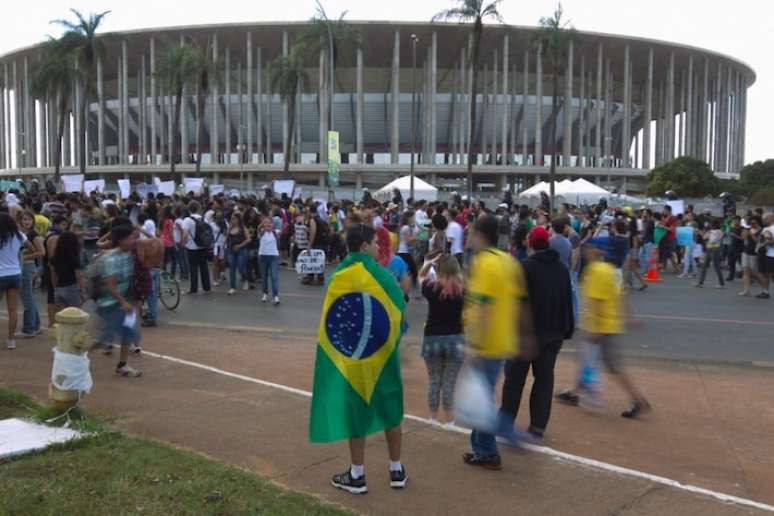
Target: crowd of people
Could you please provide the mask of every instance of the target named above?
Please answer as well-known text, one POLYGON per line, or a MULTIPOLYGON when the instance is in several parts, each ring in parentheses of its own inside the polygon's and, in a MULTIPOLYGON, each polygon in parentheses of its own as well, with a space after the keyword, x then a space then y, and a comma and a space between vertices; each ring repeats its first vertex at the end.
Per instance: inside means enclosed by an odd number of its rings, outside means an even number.
MULTIPOLYGON (((622 366, 618 337, 631 322, 625 290, 645 291, 653 274, 674 272, 678 278, 697 278, 696 287, 703 287, 710 265, 718 276, 718 287, 742 279, 741 295, 767 299, 774 270, 774 214, 756 210, 739 215, 729 209, 721 216, 695 212, 690 205, 675 215, 670 204, 659 210, 609 206, 603 200, 591 207, 560 206, 553 212, 544 204, 534 209, 515 203, 509 193, 495 206, 454 196, 448 201, 405 200, 397 189, 389 202, 374 201, 366 189, 358 202, 348 200, 325 202, 274 195, 269 189, 260 196, 209 195, 204 193, 118 197, 114 194, 70 194, 45 191, 4 193, 0 205, 0 292, 6 296, 9 318, 7 348, 14 349, 17 339, 40 335, 43 325, 33 294, 38 281, 46 293, 49 327, 57 310, 94 300, 101 325, 96 344, 109 354, 117 342, 121 346, 116 374, 134 378, 142 373, 127 364, 132 353, 140 353, 140 327, 158 325, 158 297, 162 273, 187 282, 189 296, 223 286, 229 296, 259 289, 261 301, 280 305, 279 267, 291 267, 308 250, 323 250, 329 264, 339 264, 327 281, 324 273, 305 274, 298 279, 307 286, 327 284, 329 293, 340 274, 357 265, 386 271, 402 297, 399 305, 423 298, 428 302, 421 351, 428 373, 427 406, 430 419, 438 424, 455 424, 455 391, 475 379, 492 400, 500 374, 505 374, 501 406, 486 424, 459 414, 472 429, 471 451, 463 456, 465 464, 500 470, 497 435, 512 443, 541 438, 547 430, 553 398, 572 405, 600 405, 599 369, 604 365, 631 398, 622 416, 635 419, 652 408, 622 366), (573 387, 554 396, 554 366, 564 341, 573 337, 577 327, 582 332, 577 379, 573 387), (530 397, 530 423, 525 434, 513 428, 529 369, 535 378, 530 397), (18 297, 23 303, 22 329, 17 332, 18 297)), ((404 487, 408 475, 400 462, 400 426, 388 425, 396 416, 385 417, 377 403, 366 411, 376 421, 348 434, 353 463, 347 472, 332 477, 333 485, 357 493, 366 492, 363 459, 365 434, 385 429, 390 449, 391 487, 404 487)), ((368 341, 354 342, 361 354, 368 341)), ((398 335, 406 329, 401 314, 398 335)))

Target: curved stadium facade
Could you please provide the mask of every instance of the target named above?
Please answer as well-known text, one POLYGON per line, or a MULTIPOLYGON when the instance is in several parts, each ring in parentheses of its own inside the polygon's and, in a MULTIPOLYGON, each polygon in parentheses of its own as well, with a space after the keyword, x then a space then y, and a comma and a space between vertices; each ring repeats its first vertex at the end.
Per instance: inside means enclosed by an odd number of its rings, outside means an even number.
MULTIPOLYGON (((87 173, 97 178, 164 176, 168 170, 174 99, 154 74, 162 51, 188 37, 210 48, 220 73, 207 95, 203 113, 198 113, 193 85, 185 93, 180 125, 183 151, 174 156, 179 173, 191 175, 195 171, 197 119, 203 118, 201 175, 223 184, 244 176, 247 188, 282 176, 283 148, 295 137, 290 175, 302 183, 324 186, 327 167, 326 131, 340 132, 341 180, 345 186, 378 185, 409 171, 412 122, 415 129, 416 174, 438 185, 464 179, 469 145, 475 153, 474 180, 478 186, 523 188, 548 173, 554 142, 558 156, 557 174, 566 177, 583 177, 636 192, 649 168, 685 154, 708 161, 717 175, 734 178, 744 163, 747 89, 755 82, 755 71, 739 60, 711 51, 659 41, 580 31, 559 78, 556 133, 550 134, 553 85, 548 64, 531 45, 535 27, 485 26, 478 80, 476 135, 468 136, 471 94, 470 56, 466 55, 470 25, 432 23, 350 22, 366 36, 363 49, 343 48, 338 52, 332 100, 324 54, 308 56, 310 84, 302 84, 293 136, 288 134, 287 111, 277 92, 272 92, 267 68, 309 24, 304 23, 256 23, 163 28, 123 32, 108 41, 106 56, 98 63, 95 92, 87 105, 87 173), (416 66, 412 67, 414 51, 411 35, 416 35, 416 66), (416 102, 412 121, 412 92, 416 102)), ((43 48, 37 45, 0 56, 0 175, 42 177, 53 173, 57 117, 52 100, 31 97, 31 78, 43 48)), ((78 171, 77 120, 68 116, 63 143, 63 173, 78 171)))

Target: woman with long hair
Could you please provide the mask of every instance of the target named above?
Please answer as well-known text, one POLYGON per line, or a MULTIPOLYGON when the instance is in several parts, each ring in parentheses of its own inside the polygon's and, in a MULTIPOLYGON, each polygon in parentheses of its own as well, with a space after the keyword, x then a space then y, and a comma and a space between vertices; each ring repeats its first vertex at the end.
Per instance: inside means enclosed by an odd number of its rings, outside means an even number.
POLYGON ((272 299, 274 305, 279 305, 280 301, 278 294, 279 292, 278 277, 279 255, 279 238, 273 222, 270 217, 264 217, 259 228, 259 247, 258 254, 262 284, 262 302, 268 301, 268 287, 269 277, 271 277, 272 287, 272 299))
POLYGON ((418 277, 418 271, 416 263, 414 259, 414 251, 417 239, 414 233, 414 216, 413 212, 407 211, 401 215, 400 221, 398 254, 408 265, 412 280, 412 286, 416 288, 418 277))
POLYGON ((236 275, 238 270, 245 290, 249 289, 249 283, 247 277, 247 256, 248 252, 247 247, 250 243, 251 239, 245 226, 241 212, 234 211, 231 217, 231 221, 226 240, 226 255, 229 271, 229 288, 228 295, 233 295, 236 290, 236 275))
MULTIPOLYGON (((212 213, 207 221, 212 226, 213 234, 212 276, 213 280, 213 286, 218 287, 225 274, 225 246, 226 236, 228 232, 228 225, 222 212, 218 209, 212 213)), ((204 219, 208 219, 207 214, 204 219)))
POLYGON ((83 284, 81 263, 78 259, 80 252, 80 241, 74 233, 69 231, 64 231, 59 235, 50 264, 51 277, 54 287, 54 298, 58 311, 67 307, 81 307, 83 300, 83 284))
POLYGON ((34 244, 28 241, 26 235, 20 232, 14 218, 8 213, 0 213, 0 297, 6 296, 8 316, 8 338, 6 346, 9 349, 15 349, 16 345, 15 341, 18 313, 18 300, 21 283, 22 268, 20 261, 20 253, 22 249, 33 254, 36 250, 34 244))
POLYGON ((458 261, 451 255, 445 254, 426 261, 419 275, 423 296, 428 300, 428 314, 424 329, 421 355, 426 364, 428 375, 428 385, 427 400, 431 421, 438 422, 438 411, 442 401, 445 423, 453 424, 454 391, 457 377, 464 358, 464 338, 462 316, 464 297, 464 282, 458 261))
POLYGON ((167 205, 163 209, 159 220, 160 238, 164 246, 164 270, 170 273, 173 278, 176 274, 178 261, 178 255, 174 237, 174 231, 175 219, 171 205, 167 205))
POLYGON ((37 234, 34 228, 35 224, 34 212, 27 210, 20 214, 19 219, 21 232, 25 235, 35 249, 31 251, 27 250, 23 253, 23 259, 21 279, 21 296, 24 309, 22 331, 15 334, 18 338, 31 338, 41 333, 41 325, 39 312, 33 294, 33 283, 37 268, 36 261, 44 256, 43 237, 37 234))

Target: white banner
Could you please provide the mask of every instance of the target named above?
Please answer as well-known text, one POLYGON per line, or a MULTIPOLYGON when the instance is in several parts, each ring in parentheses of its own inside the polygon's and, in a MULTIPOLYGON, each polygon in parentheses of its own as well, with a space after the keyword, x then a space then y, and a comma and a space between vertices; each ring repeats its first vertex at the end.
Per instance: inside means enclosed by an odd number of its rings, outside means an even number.
POLYGON ((161 184, 162 182, 160 178, 155 176, 153 178, 153 184, 157 186, 161 184))
POLYGON ((296 261, 296 271, 299 275, 314 274, 322 274, 325 272, 326 256, 324 251, 316 249, 305 250, 300 253, 296 261))
POLYGON ((83 189, 84 175, 80 174, 74 175, 63 175, 62 180, 64 187, 64 191, 68 193, 77 192, 82 192, 83 189))
POLYGON ((288 195, 292 197, 293 192, 295 187, 295 180, 274 180, 272 188, 274 193, 276 197, 280 197, 283 193, 288 195))
POLYGON ((120 192, 121 198, 125 199, 129 197, 131 189, 130 180, 126 179, 118 179, 118 184, 120 192))
POLYGON ((99 179, 97 180, 87 180, 83 182, 83 191, 85 194, 89 194, 94 191, 96 191, 99 193, 103 193, 105 188, 105 179, 99 179))
POLYGON ((137 186, 136 191, 142 199, 146 199, 149 192, 155 194, 159 192, 159 188, 155 185, 147 184, 141 184, 137 186))
POLYGON ((173 196, 175 189, 175 181, 166 181, 164 182, 160 182, 156 185, 158 188, 158 192, 167 196, 173 196))
POLYGON ((183 183, 184 189, 184 193, 192 192, 196 195, 200 195, 203 191, 203 178, 185 178, 183 183))
POLYGON ((211 196, 214 196, 224 192, 226 187, 222 184, 212 184, 210 185, 209 186, 209 192, 211 196))
POLYGON ((228 197, 231 198, 239 198, 241 197, 241 193, 239 189, 230 189, 227 194, 228 197))
POLYGON ((672 208, 672 215, 675 216, 680 215, 684 213, 684 200, 674 200, 672 201, 667 201, 666 204, 672 208))

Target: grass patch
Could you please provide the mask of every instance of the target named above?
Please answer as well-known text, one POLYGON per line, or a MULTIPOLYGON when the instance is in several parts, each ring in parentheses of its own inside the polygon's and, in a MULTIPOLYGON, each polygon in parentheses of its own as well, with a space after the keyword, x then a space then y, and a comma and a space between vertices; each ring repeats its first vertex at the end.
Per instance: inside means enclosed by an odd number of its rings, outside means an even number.
MULTIPOLYGON (((44 451, 0 462, 0 514, 47 516, 78 515, 223 515, 343 515, 351 513, 341 508, 324 503, 311 496, 290 491, 254 474, 158 442, 126 436, 107 430, 102 422, 93 420, 74 410, 70 415, 75 428, 87 429, 92 435, 76 441, 55 445, 44 451)), ((0 389, 0 417, 44 417, 52 414, 25 395, 8 389, 0 389)))

